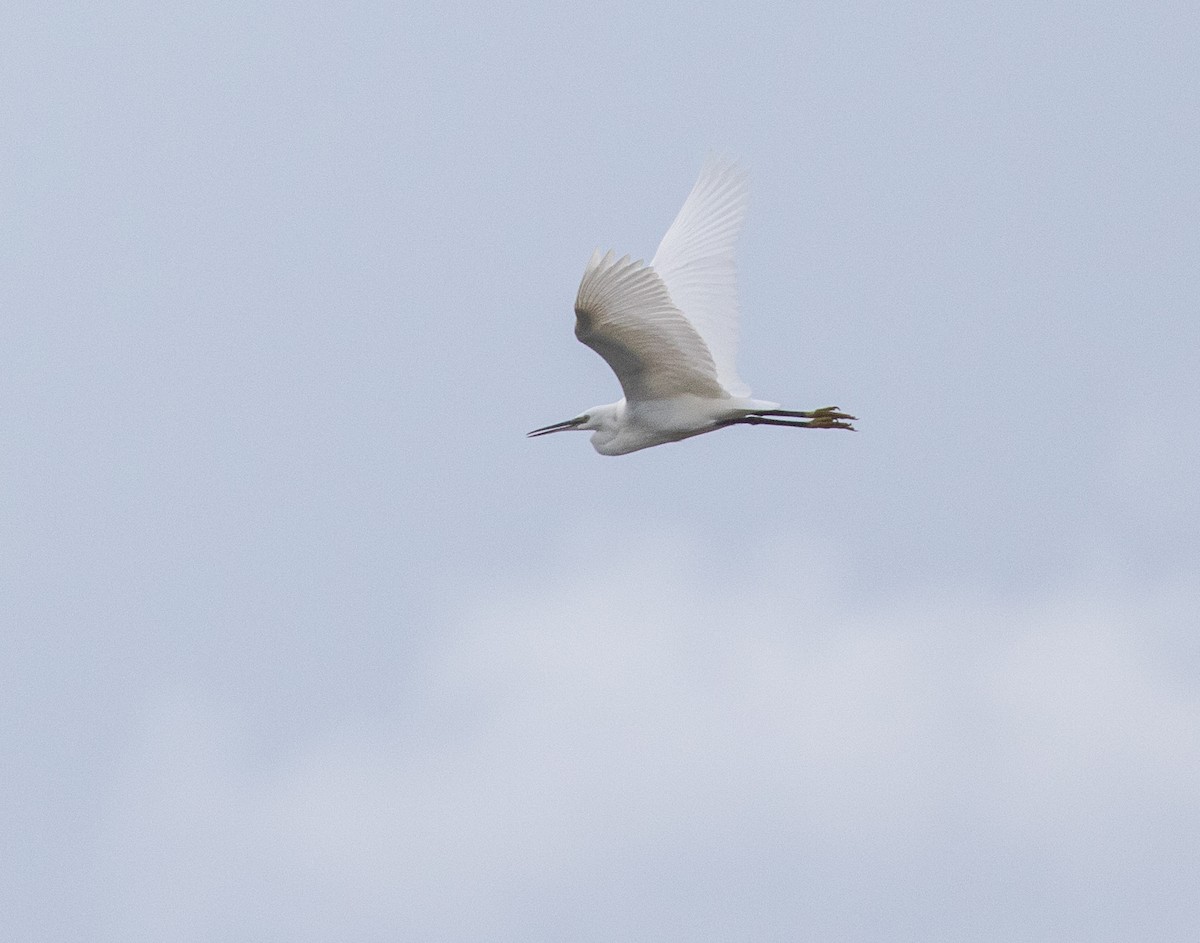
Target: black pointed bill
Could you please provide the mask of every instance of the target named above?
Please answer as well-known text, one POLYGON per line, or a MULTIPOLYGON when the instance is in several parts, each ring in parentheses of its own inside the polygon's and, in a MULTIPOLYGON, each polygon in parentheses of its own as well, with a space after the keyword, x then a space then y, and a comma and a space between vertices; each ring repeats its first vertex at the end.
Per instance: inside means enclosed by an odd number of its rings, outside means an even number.
POLYGON ((575 429, 587 420, 586 415, 572 419, 557 423, 528 432, 526 437, 535 437, 551 433, 575 429))

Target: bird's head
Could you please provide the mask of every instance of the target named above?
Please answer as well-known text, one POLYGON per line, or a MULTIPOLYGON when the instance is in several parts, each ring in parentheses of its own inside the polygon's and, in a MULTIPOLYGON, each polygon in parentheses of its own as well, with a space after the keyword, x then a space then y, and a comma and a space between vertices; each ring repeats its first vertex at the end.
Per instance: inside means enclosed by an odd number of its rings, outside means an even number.
POLYGON ((620 417, 624 406, 623 402, 593 407, 583 414, 574 418, 540 428, 527 433, 527 437, 535 437, 556 432, 577 430, 582 431, 593 431, 597 434, 591 439, 594 445, 599 440, 607 441, 619 432, 620 417))

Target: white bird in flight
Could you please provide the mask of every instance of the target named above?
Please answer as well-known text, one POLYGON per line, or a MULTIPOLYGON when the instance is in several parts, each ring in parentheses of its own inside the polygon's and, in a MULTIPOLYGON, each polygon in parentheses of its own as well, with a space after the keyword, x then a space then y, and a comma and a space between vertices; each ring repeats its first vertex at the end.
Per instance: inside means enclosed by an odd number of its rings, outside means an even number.
POLYGON ((853 417, 832 406, 810 411, 783 410, 775 403, 753 399, 736 374, 737 310, 734 247, 746 211, 746 172, 727 159, 708 160, 688 198, 661 242, 650 265, 596 249, 584 272, 575 303, 577 339, 597 352, 615 372, 625 396, 617 402, 594 407, 574 418, 531 431, 529 437, 564 431, 590 430, 594 449, 604 455, 619 455, 740 424, 852 430, 853 417))

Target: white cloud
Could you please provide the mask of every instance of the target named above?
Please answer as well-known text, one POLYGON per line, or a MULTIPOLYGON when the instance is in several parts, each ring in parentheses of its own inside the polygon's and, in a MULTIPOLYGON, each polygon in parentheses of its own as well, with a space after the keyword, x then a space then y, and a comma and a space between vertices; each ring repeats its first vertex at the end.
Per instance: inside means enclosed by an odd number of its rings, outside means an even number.
MULTIPOLYGON (((266 769, 247 763, 236 725, 201 702, 167 698, 156 707, 118 782, 106 833, 113 898, 107 925, 111 939, 549 939, 844 938, 940 939, 1057 939, 1186 939, 1200 927, 1194 896, 1200 823, 1200 695, 1171 661, 1179 611, 1073 591, 1022 609, 986 600, 913 599, 863 612, 818 580, 800 589, 785 579, 798 557, 777 547, 715 584, 700 556, 648 541, 606 569, 581 574, 571 568, 472 608, 429 649, 415 681, 382 716, 314 738, 266 769)), ((1174 585, 1161 593, 1196 608, 1200 595, 1174 585)))

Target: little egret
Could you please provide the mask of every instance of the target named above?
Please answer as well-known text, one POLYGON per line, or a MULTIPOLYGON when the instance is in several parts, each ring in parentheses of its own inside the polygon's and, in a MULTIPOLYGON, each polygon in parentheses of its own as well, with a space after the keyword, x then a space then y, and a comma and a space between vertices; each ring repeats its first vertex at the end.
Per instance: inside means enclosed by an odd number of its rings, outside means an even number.
POLYGON ((832 406, 809 411, 783 410, 775 403, 753 399, 736 374, 737 318, 734 247, 744 216, 747 192, 745 172, 728 159, 710 159, 649 264, 595 250, 586 268, 575 301, 577 339, 597 352, 615 373, 625 395, 619 402, 594 407, 574 418, 531 431, 529 437, 570 430, 593 430, 592 445, 602 455, 619 455, 740 424, 852 430, 853 417, 832 406))

